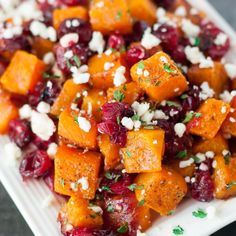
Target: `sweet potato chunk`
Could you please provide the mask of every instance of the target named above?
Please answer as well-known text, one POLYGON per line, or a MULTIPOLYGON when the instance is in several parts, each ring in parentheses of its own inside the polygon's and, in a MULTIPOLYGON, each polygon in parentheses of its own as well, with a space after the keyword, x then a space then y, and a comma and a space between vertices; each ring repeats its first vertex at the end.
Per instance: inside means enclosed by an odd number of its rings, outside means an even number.
POLYGON ((96 149, 97 145, 97 125, 95 119, 85 114, 82 115, 75 111, 70 109, 66 109, 61 113, 59 117, 58 132, 59 136, 61 136, 64 140, 66 142, 72 143, 82 148, 95 149, 96 149), (85 122, 86 122, 85 126, 90 126, 90 130, 86 130, 87 127, 83 127, 85 122), (81 121, 78 120, 78 117, 82 117, 83 120, 81 121))
POLYGON ((231 106, 232 110, 228 115, 222 126, 222 132, 227 135, 231 135, 235 137, 236 135, 236 97, 235 95, 231 102, 231 106))
POLYGON ((31 90, 40 79, 43 72, 45 68, 45 64, 35 56, 24 51, 17 51, 11 61, 9 65, 4 73, 1 78, 1 82, 4 88, 9 91, 20 95, 25 95, 27 94, 29 90, 31 90))
POLYGON ((190 82, 197 85, 201 85, 204 81, 208 82, 209 86, 215 91, 217 97, 222 91, 227 83, 228 78, 223 65, 219 62, 214 62, 214 67, 212 68, 199 68, 199 66, 197 65, 192 65, 189 69, 187 75, 190 82))
POLYGON ((156 21, 156 12, 157 8, 155 4, 150 0, 128 0, 128 4, 131 15, 138 20, 147 22, 147 23, 151 25, 155 23, 156 21))
POLYGON ((131 105, 133 102, 138 100, 143 96, 144 92, 138 85, 136 82, 131 82, 124 85, 118 86, 120 87, 110 88, 107 90, 107 94, 108 100, 112 100, 114 99, 118 100, 117 98, 123 97, 122 98, 122 102, 127 103, 131 105))
POLYGON ((52 52, 53 50, 53 46, 54 46, 53 42, 49 41, 51 40, 44 39, 40 37, 34 37, 32 47, 32 49, 37 56, 42 59, 45 54, 49 52, 52 52))
POLYGON ((198 110, 198 113, 202 116, 193 118, 188 124, 187 127, 189 132, 207 139, 211 139, 215 137, 219 130, 222 124, 226 118, 230 110, 230 105, 220 100, 214 99, 208 99, 202 104, 198 110))
POLYGON ((163 52, 158 52, 146 60, 140 62, 134 65, 131 69, 131 76, 133 80, 137 82, 140 87, 144 89, 148 96, 155 101, 160 101, 172 98, 181 94, 188 88, 186 79, 185 78, 175 64, 168 55, 163 52))
POLYGON ((9 93, 5 91, 0 87, 0 112, 1 116, 0 121, 0 134, 2 134, 6 133, 8 129, 8 125, 11 120, 17 117, 18 113, 18 110, 16 106, 12 103, 10 99, 10 95, 9 93))
POLYGON ((215 190, 214 194, 216 198, 221 199, 225 199, 231 196, 232 196, 236 195, 236 157, 231 157, 228 162, 226 162, 224 156, 220 155, 215 157, 216 165, 213 176, 215 188, 215 190))
POLYGON ((70 7, 59 9, 55 9, 53 12, 53 25, 55 29, 58 29, 61 23, 65 20, 71 18, 79 18, 85 20, 85 21, 88 20, 88 12, 86 8, 79 6, 75 6, 77 7, 70 7))
POLYGON ((162 215, 166 215, 176 208, 179 203, 183 198, 187 192, 187 186, 185 181, 183 177, 179 174, 173 170, 165 166, 163 166, 162 170, 158 172, 148 173, 142 173, 137 176, 135 183, 139 186, 143 186, 143 189, 135 189, 136 196, 139 201, 144 201, 144 205, 149 207, 162 215))
POLYGON ((213 151, 216 155, 222 154, 222 151, 225 150, 229 150, 229 148, 228 141, 223 137, 221 133, 218 133, 216 136, 211 139, 202 139, 194 144, 193 151, 194 154, 199 153, 205 153, 209 151, 213 151))
POLYGON ((76 84, 70 79, 65 82, 61 91, 59 95, 53 105, 51 109, 51 114, 57 116, 65 109, 70 107, 74 100, 75 102, 78 99, 80 99, 76 96, 82 93, 82 92, 88 90, 88 86, 83 84, 76 84))
POLYGON ((81 198, 75 197, 71 197, 68 202, 64 205, 59 214, 59 218, 63 223, 66 222, 74 227, 96 228, 102 225, 103 223, 102 214, 100 213, 95 212, 92 207, 89 206, 89 201, 81 198))
POLYGON ((127 142, 126 147, 121 149, 122 156, 124 161, 124 165, 127 172, 130 173, 153 172, 161 170, 161 163, 165 145, 164 142, 164 131, 160 129, 158 130, 147 130, 143 129, 138 131, 129 131, 127 134, 127 142))
POLYGON ((103 155, 105 159, 104 160, 104 165, 105 170, 113 169, 120 161, 119 149, 119 145, 115 144, 112 143, 108 135, 103 134, 98 137, 98 143, 100 150, 100 151, 103 155))
POLYGON ((75 148, 71 148, 65 145, 60 145, 57 152, 55 156, 55 178, 54 183, 56 192, 65 195, 72 196, 76 195, 88 199, 93 199, 96 191, 99 171, 101 162, 101 157, 100 153, 88 151, 89 152, 83 152, 83 150, 79 150, 75 148))
POLYGON ((86 111, 87 111, 88 114, 92 114, 96 119, 98 121, 102 120, 101 119, 102 114, 101 111, 101 107, 107 100, 105 94, 102 90, 97 89, 93 89, 89 91, 87 97, 86 95, 83 99, 82 107, 81 108, 86 111))
POLYGON ((92 0, 90 5, 90 9, 89 13, 90 17, 90 20, 93 30, 102 32, 104 34, 109 34, 112 32, 117 31, 123 34, 130 33, 132 30, 132 19, 128 10, 128 6, 126 0, 112 0, 114 1, 107 0, 103 0, 103 6, 101 7, 99 6, 100 0, 92 0))
MULTIPOLYGON (((96 55, 90 58, 88 62, 89 70, 89 74, 90 72, 92 82, 94 87, 100 89, 107 89, 111 87, 114 87, 114 75, 116 71, 120 66, 125 66, 126 68, 126 64, 124 58, 124 54, 121 54, 118 52, 114 53, 110 54, 112 55, 106 55, 105 53, 101 55, 96 55), (107 63, 109 66, 106 68, 107 63)), ((128 80, 128 71, 126 71, 126 76, 128 80)))

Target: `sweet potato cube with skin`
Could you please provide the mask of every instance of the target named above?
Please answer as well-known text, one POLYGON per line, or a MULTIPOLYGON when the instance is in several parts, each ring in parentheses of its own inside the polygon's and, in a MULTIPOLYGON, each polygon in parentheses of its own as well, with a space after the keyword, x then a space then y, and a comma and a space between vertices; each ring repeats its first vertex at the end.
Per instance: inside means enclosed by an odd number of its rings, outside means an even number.
POLYGON ((221 155, 215 157, 215 162, 216 162, 214 170, 213 177, 215 189, 214 194, 217 199, 225 199, 236 195, 236 157, 230 157, 229 162, 221 155))
POLYGON ((44 63, 35 56, 24 51, 17 51, 13 57, 9 65, 4 73, 1 78, 1 82, 4 88, 9 91, 16 94, 23 95, 27 95, 28 91, 32 89, 41 78, 42 74, 46 67, 44 63))
POLYGON ((230 112, 227 117, 222 126, 222 132, 227 135, 231 135, 235 137, 236 135, 236 96, 234 96, 231 102, 231 108, 230 112))
POLYGON ((120 97, 124 103, 133 104, 133 102, 138 100, 144 95, 144 91, 140 88, 136 82, 131 82, 114 88, 110 88, 107 90, 107 94, 108 100, 114 100, 112 99, 119 100, 120 97))
POLYGON ((74 228, 79 227, 92 228, 96 228, 102 225, 103 224, 102 213, 98 213, 93 210, 93 209, 94 208, 89 206, 89 201, 85 199, 76 197, 71 197, 68 202, 64 205, 59 214, 59 219, 63 220, 61 221, 63 222, 67 222, 67 224, 71 224, 74 228))
POLYGON ((196 117, 194 118, 188 123, 187 128, 190 133, 196 135, 200 136, 203 138, 210 139, 214 138, 220 129, 230 110, 230 105, 220 100, 214 99, 208 99, 201 105, 197 112, 200 116, 201 117, 196 117))
POLYGON ((72 79, 70 79, 65 82, 61 91, 59 95, 55 101, 51 109, 51 114, 57 116, 65 109, 70 107, 73 102, 78 103, 77 99, 81 99, 82 102, 82 95, 83 91, 87 91, 88 90, 88 86, 84 84, 75 84, 72 79), (81 96, 81 98, 79 97, 77 96, 81 96))
POLYGON ((120 161, 119 148, 120 150, 119 145, 115 144, 112 143, 108 135, 104 134, 98 136, 98 143, 100 151, 103 154, 104 158, 104 166, 105 170, 114 169, 120 161))
MULTIPOLYGON (((120 52, 116 52, 109 55, 108 56, 105 52, 101 55, 96 55, 90 58, 88 62, 89 70, 89 72, 91 76, 92 83, 94 87, 94 88, 103 89, 107 89, 115 86, 114 83, 114 76, 116 71, 119 67, 123 66, 127 67, 124 58, 124 54, 118 53, 120 52)), ((126 78, 128 82, 128 74, 129 72, 126 68, 126 78)))
POLYGON ((8 125, 10 121, 18 116, 18 110, 16 106, 11 102, 10 95, 9 93, 5 91, 0 87, 0 112, 1 116, 0 121, 0 134, 4 134, 6 133, 8 129, 8 125))
POLYGON ((103 1, 102 8, 100 5, 101 1, 99 0, 92 0, 90 4, 90 9, 89 13, 90 17, 90 22, 94 31, 99 31, 103 33, 104 34, 109 34, 112 32, 118 31, 119 33, 126 34, 131 32, 132 30, 132 20, 128 7, 126 0, 112 0, 114 1, 107 0, 103 0, 102 3, 103 1))
POLYGON ((157 8, 155 4, 150 0, 128 0, 128 4, 130 12, 132 16, 133 17, 138 20, 147 22, 150 25, 154 24, 156 21, 156 12, 157 8))
POLYGON ((82 106, 81 108, 86 111, 87 111, 88 114, 92 114, 96 119, 98 121, 102 120, 101 119, 102 114, 101 111, 101 107, 105 102, 106 104, 107 99, 105 95, 105 92, 99 89, 93 89, 88 92, 88 95, 83 98, 82 106))
POLYGON ((168 215, 171 211, 175 209, 179 203, 187 193, 187 185, 183 177, 175 171, 168 167, 163 166, 162 170, 157 172, 147 173, 142 173, 137 176, 135 182, 139 186, 143 186, 143 189, 136 189, 135 192, 138 201, 143 201, 145 206, 147 206, 154 210, 163 216, 168 215))
POLYGON ((214 62, 214 67, 208 68, 199 68, 199 66, 197 65, 192 65, 188 70, 187 76, 190 82, 197 85, 201 85, 204 82, 208 82, 209 86, 215 91, 217 97, 222 91, 223 91, 226 84, 227 84, 228 78, 226 72, 224 68, 224 65, 219 62, 214 62))
POLYGON ((158 52, 151 57, 134 65, 131 69, 131 76, 133 80, 137 82, 140 87, 144 89, 148 96, 155 101, 160 101, 167 100, 171 98, 175 97, 183 93, 188 88, 186 79, 185 78, 175 64, 168 55, 163 52, 158 52))
POLYGON ((205 153, 209 151, 215 152, 213 153, 217 155, 222 154, 223 149, 224 150, 229 150, 229 147, 228 142, 223 136, 221 133, 218 133, 216 136, 211 139, 202 139, 196 142, 195 143, 193 147, 193 152, 194 154, 199 153, 205 153))
POLYGON ((162 169, 161 164, 165 146, 164 139, 165 133, 162 129, 153 130, 149 130, 143 129, 138 131, 131 131, 127 132, 127 140, 126 147, 121 149, 121 151, 124 163, 125 169, 127 173, 131 173, 152 172, 159 171, 162 169))
POLYGON ((70 109, 66 109, 60 114, 59 119, 58 130, 58 134, 65 142, 72 143, 76 145, 81 148, 96 149, 97 145, 97 135, 98 133, 97 128, 97 124, 94 118, 89 116, 86 114, 81 114, 78 112, 70 109))
POLYGON ((94 199, 98 181, 98 177, 101 161, 101 154, 96 152, 90 152, 92 151, 84 152, 83 150, 79 150, 75 148, 71 148, 65 145, 60 145, 57 152, 55 156, 55 181, 54 179, 55 191, 58 193, 69 196, 81 196, 87 199, 94 199))
POLYGON ((58 9, 55 9, 53 12, 53 25, 55 29, 58 29, 61 23, 65 20, 71 18, 79 18, 86 21, 88 20, 88 12, 86 8, 79 6, 75 6, 77 7, 70 7, 58 9))

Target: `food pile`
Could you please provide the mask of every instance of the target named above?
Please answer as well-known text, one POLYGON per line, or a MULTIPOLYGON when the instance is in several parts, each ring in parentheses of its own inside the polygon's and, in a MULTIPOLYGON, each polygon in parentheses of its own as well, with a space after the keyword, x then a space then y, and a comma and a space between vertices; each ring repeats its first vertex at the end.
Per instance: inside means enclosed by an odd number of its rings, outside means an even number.
MULTIPOLYGON (((190 197, 202 202, 211 202, 214 198, 223 199, 236 195, 236 160, 235 154, 236 118, 236 65, 228 62, 225 56, 230 49, 230 38, 202 12, 192 7, 184 0, 37 0, 10 0, 0 10, 0 134, 8 134, 11 141, 4 147, 11 161, 19 163, 19 170, 25 184, 33 178, 43 179, 52 191, 64 197, 66 201, 58 216, 63 236, 111 236, 118 235, 131 236, 142 235, 151 225, 151 213, 155 212, 162 216, 174 214, 175 209, 184 198, 190 197)), ((173 229, 173 235, 184 234, 184 230, 180 225, 173 229)), ((208 214, 202 210, 199 210, 192 215, 202 218, 208 214)))

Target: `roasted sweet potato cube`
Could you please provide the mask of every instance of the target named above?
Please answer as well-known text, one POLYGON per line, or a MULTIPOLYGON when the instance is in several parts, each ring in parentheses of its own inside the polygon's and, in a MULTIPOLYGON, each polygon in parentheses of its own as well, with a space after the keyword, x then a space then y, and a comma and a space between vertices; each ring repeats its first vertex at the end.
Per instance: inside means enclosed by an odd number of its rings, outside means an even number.
POLYGON ((231 135, 235 137, 236 135, 236 97, 235 95, 231 102, 231 108, 232 108, 230 112, 227 117, 222 126, 222 132, 227 135, 231 135))
POLYGON ((181 94, 188 88, 186 79, 185 78, 175 64, 168 55, 163 52, 158 52, 151 57, 134 65, 131 69, 131 76, 133 80, 137 82, 140 87, 144 89, 148 96, 155 101, 160 101, 172 98, 177 96, 181 94))
POLYGON ((57 152, 55 156, 55 181, 54 179, 55 191, 58 193, 69 196, 81 196, 87 199, 92 199, 94 198, 98 182, 98 177, 101 161, 101 157, 100 153, 88 151, 88 152, 74 148, 69 147, 65 145, 60 145, 57 152))
POLYGON ((70 7, 58 9, 55 9, 53 12, 53 25, 55 29, 58 29, 61 23, 65 20, 71 18, 79 18, 86 21, 88 20, 88 12, 86 8, 79 6, 75 6, 77 7, 70 7))
MULTIPOLYGON (((70 79, 65 82, 61 91, 59 95, 55 101, 51 109, 51 114, 57 116, 65 109, 70 107, 73 102, 79 103, 78 102, 78 98, 79 100, 82 92, 88 90, 88 86, 84 84, 75 84, 72 79, 70 79)), ((82 98, 81 101, 82 103, 82 98)))
POLYGON ((187 193, 187 186, 185 181, 183 177, 179 174, 170 168, 165 166, 163 166, 162 170, 157 172, 147 173, 142 173, 137 176, 135 182, 139 186, 143 186, 143 189, 136 189, 135 191, 138 201, 143 201, 145 206, 147 206, 159 213, 161 215, 166 215, 176 208, 179 203, 187 193))
POLYGON ((93 89, 88 92, 88 95, 83 98, 82 106, 81 108, 86 111, 87 111, 88 114, 92 114, 96 119, 98 121, 102 120, 101 119, 102 114, 101 111, 101 107, 107 100, 105 94, 105 92, 101 90, 97 89, 93 89))
POLYGON ((120 97, 120 101, 121 101, 125 103, 131 104, 135 101, 139 100, 144 94, 144 91, 140 88, 136 82, 131 82, 114 88, 110 88, 107 90, 107 94, 108 100, 112 100, 114 99, 119 101, 119 99, 120 97))
POLYGON ((99 0, 92 0, 90 4, 90 9, 89 13, 90 17, 90 20, 93 30, 102 32, 104 34, 109 34, 112 32, 117 31, 123 34, 130 33, 132 30, 132 19, 129 12, 128 7, 126 0, 114 0, 112 1, 108 0, 104 0, 102 1, 103 3, 101 8, 100 4, 101 6, 101 1, 99 0))
POLYGON ((104 134, 103 134, 98 137, 98 143, 100 150, 104 157, 104 166, 105 170, 107 170, 115 168, 116 166, 120 161, 119 148, 120 150, 119 145, 115 144, 112 143, 108 135, 104 134))
POLYGON ((99 214, 99 212, 95 212, 92 207, 89 206, 89 201, 82 198, 75 197, 71 197, 67 203, 63 206, 59 214, 59 218, 62 222, 62 225, 65 221, 68 224, 72 225, 75 229, 76 227, 91 228, 96 228, 102 225, 103 223, 102 214, 102 210, 99 214))
POLYGON ((156 18, 156 12, 157 8, 155 4, 150 0, 128 0, 128 4, 131 15, 136 19, 142 21, 144 21, 151 25, 155 23, 157 19, 156 18))
POLYGON ((81 114, 78 112, 70 109, 66 109, 60 114, 59 118, 58 131, 58 135, 62 138, 64 142, 72 143, 82 148, 95 149, 96 149, 97 145, 97 124, 94 118, 89 116, 85 114, 81 114))
POLYGON ((160 129, 152 130, 143 129, 138 131, 129 131, 127 134, 127 142, 126 147, 121 149, 123 159, 125 168, 128 173, 132 173, 151 172, 160 171, 162 167, 161 166, 162 159, 164 152, 165 143, 164 142, 164 131, 160 129))
POLYGON ((190 82, 197 85, 201 85, 204 82, 208 82, 209 86, 215 91, 217 97, 222 91, 227 83, 228 78, 223 65, 219 62, 214 62, 214 67, 210 68, 199 68, 199 66, 197 65, 192 65, 189 69, 187 75, 190 82))
POLYGON ((220 129, 230 110, 230 108, 229 104, 217 99, 208 99, 201 105, 196 114, 200 114, 200 117, 195 117, 188 123, 187 128, 190 133, 193 134, 200 136, 203 138, 210 139, 214 138, 220 129))
POLYGON ((215 157, 216 164, 214 170, 213 176, 215 188, 214 194, 216 198, 221 199, 225 199, 230 197, 236 195, 236 157, 230 157, 229 162, 221 155, 219 155, 215 157))
POLYGON ((9 65, 4 73, 1 78, 1 82, 4 88, 9 91, 16 94, 23 95, 27 95, 28 91, 31 90, 40 79, 45 68, 45 64, 35 56, 24 51, 17 51, 11 61, 9 65))
POLYGON ((11 120, 17 117, 18 113, 18 110, 16 106, 11 102, 10 95, 9 93, 5 91, 0 87, 0 112, 1 116, 0 121, 0 134, 4 134, 6 133, 8 129, 8 125, 11 120))
POLYGON ((53 50, 53 46, 54 46, 53 42, 49 41, 51 40, 44 39, 40 37, 34 37, 33 40, 32 49, 33 51, 37 56, 38 57, 42 59, 45 54, 49 52, 52 52, 53 50))
POLYGON ((223 136, 221 133, 218 133, 216 136, 211 139, 202 139, 196 142, 195 143, 193 148, 193 152, 194 154, 199 153, 205 153, 209 151, 213 151, 216 155, 222 154, 222 151, 225 150, 229 150, 229 147, 228 142, 223 136))
MULTIPOLYGON (((110 54, 112 55, 106 55, 105 53, 101 55, 96 55, 90 58, 88 62, 89 70, 89 74, 90 72, 92 82, 94 87, 100 89, 107 89, 111 87, 114 87, 114 75, 117 69, 122 66, 126 67, 126 64, 124 58, 124 54, 122 54, 118 52, 114 53, 110 54)), ((126 77, 128 81, 128 71, 126 68, 126 77)))

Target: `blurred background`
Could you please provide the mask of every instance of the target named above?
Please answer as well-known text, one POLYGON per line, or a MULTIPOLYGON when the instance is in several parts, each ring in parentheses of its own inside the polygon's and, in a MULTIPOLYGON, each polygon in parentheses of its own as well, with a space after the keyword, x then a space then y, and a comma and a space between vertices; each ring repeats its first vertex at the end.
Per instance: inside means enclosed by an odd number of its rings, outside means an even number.
MULTIPOLYGON (((0 236, 32 236, 33 234, 25 222, 21 215, 8 195, 0 182, 0 236)), ((234 28, 236 31, 236 16, 235 12, 236 8, 236 0, 208 0, 225 18, 234 28)), ((236 236, 236 222, 235 222, 212 235, 213 236, 236 236)), ((55 236, 53 235, 44 235, 47 236, 55 236)), ((4 0, 7 1, 9 0, 4 0)), ((202 0, 197 0, 200 1, 202 0)))

